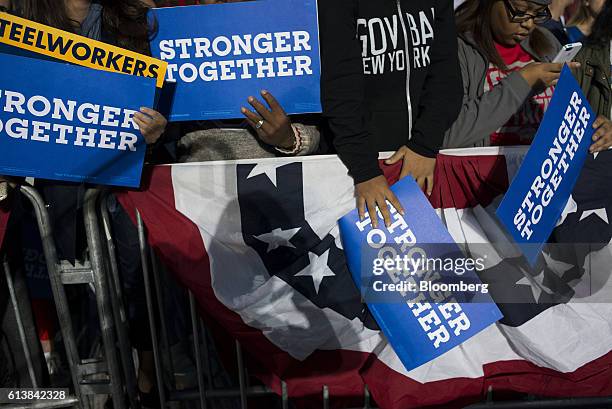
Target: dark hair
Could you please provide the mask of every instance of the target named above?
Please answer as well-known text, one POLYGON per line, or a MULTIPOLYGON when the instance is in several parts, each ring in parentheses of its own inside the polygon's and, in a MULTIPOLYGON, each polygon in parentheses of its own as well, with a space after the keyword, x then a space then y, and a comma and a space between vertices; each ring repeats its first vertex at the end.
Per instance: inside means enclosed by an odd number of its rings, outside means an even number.
MULTIPOLYGON (((488 61, 489 61, 499 68, 503 69, 507 68, 495 46, 491 21, 491 17, 493 6, 496 2, 501 0, 466 0, 456 11, 456 21, 458 33, 464 36, 468 34, 472 35, 475 42, 488 61)), ((529 43, 532 49, 540 55, 545 54, 550 51, 551 45, 543 33, 536 27, 530 34, 529 39, 529 43)))
POLYGON ((606 0, 606 1, 601 11, 597 17, 593 25, 590 36, 588 37, 587 42, 593 44, 608 44, 612 39, 612 0, 606 0))
MULTIPOLYGON (((147 20, 148 7, 139 0, 99 0, 103 7, 102 26, 104 34, 114 41, 120 47, 146 54, 150 54, 149 42, 150 27, 147 20)), ((79 23, 70 19, 67 14, 64 0, 19 0, 19 6, 15 11, 24 18, 57 28, 62 30, 74 32, 79 23)))
POLYGON ((575 12, 568 22, 566 26, 576 26, 582 23, 587 22, 591 14, 591 13, 587 4, 589 0, 578 0, 578 6, 575 12))

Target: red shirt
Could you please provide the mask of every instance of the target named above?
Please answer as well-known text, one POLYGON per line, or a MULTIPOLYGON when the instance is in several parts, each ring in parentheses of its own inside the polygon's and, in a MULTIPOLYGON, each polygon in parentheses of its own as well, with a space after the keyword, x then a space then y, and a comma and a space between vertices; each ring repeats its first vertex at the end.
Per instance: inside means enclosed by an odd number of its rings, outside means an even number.
MULTIPOLYGON (((530 144, 537 130, 550 101, 553 95, 554 87, 550 86, 540 94, 529 97, 513 116, 501 127, 496 131, 491 134, 491 145, 509 145, 530 144)), ((485 92, 489 91, 511 72, 519 70, 530 63, 536 61, 519 45, 512 47, 505 47, 496 43, 495 45, 498 52, 507 67, 507 70, 502 70, 490 63, 486 75, 484 87, 485 92)))

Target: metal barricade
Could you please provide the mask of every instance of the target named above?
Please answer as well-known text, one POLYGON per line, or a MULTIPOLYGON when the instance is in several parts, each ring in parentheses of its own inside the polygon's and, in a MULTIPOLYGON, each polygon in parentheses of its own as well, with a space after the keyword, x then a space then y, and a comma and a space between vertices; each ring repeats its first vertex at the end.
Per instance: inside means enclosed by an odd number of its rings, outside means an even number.
MULTIPOLYGON (((48 211, 40 194, 32 186, 22 185, 20 190, 24 197, 32 204, 36 217, 57 314, 75 394, 72 405, 87 409, 92 407, 92 395, 111 395, 115 409, 125 409, 123 382, 117 353, 113 307, 110 302, 109 281, 106 271, 104 254, 101 250, 102 246, 96 207, 99 191, 95 189, 88 190, 85 195, 84 210, 84 220, 87 239, 89 260, 73 265, 65 260, 59 260, 52 234, 52 228, 48 211), (94 289, 104 355, 101 359, 95 358, 81 359, 78 352, 75 334, 65 289, 65 285, 89 285, 94 289)), ((130 401, 137 405, 134 393, 130 401)))
MULTIPOLYGON (((200 343, 200 335, 205 329, 201 320, 197 315, 195 296, 189 290, 188 295, 189 299, 191 324, 193 333, 193 346, 195 353, 197 388, 189 390, 170 390, 168 395, 160 388, 159 399, 161 407, 166 407, 168 402, 187 401, 196 401, 199 408, 204 409, 211 407, 210 399, 228 398, 239 399, 241 409, 247 409, 247 400, 251 398, 275 396, 279 399, 282 408, 286 409, 290 406, 286 382, 281 382, 281 397, 265 386, 250 386, 240 344, 235 340, 236 357, 239 389, 217 389, 213 388, 210 376, 212 371, 208 367, 208 385, 205 381, 203 363, 210 363, 209 351, 205 341, 202 349, 200 343)), ((495 402, 493 398, 493 390, 489 389, 484 402, 465 407, 472 409, 493 407, 522 409, 535 408, 571 407, 576 408, 612 408, 612 397, 571 399, 539 399, 532 397, 523 401, 503 401, 495 402)), ((151 289, 152 281, 158 288, 160 270, 156 256, 148 245, 146 230, 140 214, 136 211, 137 222, 143 270, 147 287, 147 304, 149 311, 149 319, 153 322, 155 308, 161 318, 162 345, 167 345, 167 336, 164 323, 162 299, 157 291, 157 306, 154 302, 151 289)), ((163 375, 164 368, 160 343, 155 339, 161 335, 157 332, 155 324, 151 324, 151 336, 153 340, 155 366, 157 379, 159 383, 168 378, 163 375)), ((326 384, 322 388, 322 409, 327 409, 331 407, 332 396, 326 384)), ((367 385, 363 392, 363 406, 354 409, 375 409, 367 385)), ((164 352, 169 353, 169 349, 164 352)))
MULTIPOLYGON (((30 351, 30 348, 27 341, 24 322, 22 318, 22 312, 18 302, 10 266, 5 255, 2 265, 2 267, 9 294, 10 302, 12 308, 16 323, 21 346, 23 350, 30 380, 32 388, 37 388, 39 383, 35 373, 33 361, 30 351)), ((30 316, 32 315, 30 311, 30 316)))
MULTIPOLYGON (((196 368, 197 388, 186 390, 177 390, 169 382, 164 383, 170 389, 167 396, 163 388, 159 388, 159 402, 161 407, 165 407, 170 402, 195 401, 200 409, 214 408, 209 401, 220 399, 231 399, 238 400, 241 409, 248 409, 248 398, 277 397, 283 409, 288 409, 290 405, 287 386, 285 382, 281 381, 281 396, 264 386, 250 384, 241 346, 239 342, 235 340, 235 349, 237 366, 238 388, 226 388, 222 389, 214 388, 212 378, 211 359, 204 325, 197 313, 195 297, 192 292, 188 291, 190 317, 196 368), (204 363, 209 364, 206 371, 208 382, 205 382, 204 371, 204 363)), ((163 313, 164 309, 161 294, 157 291, 157 303, 154 302, 151 287, 152 283, 158 289, 160 269, 158 259, 148 244, 145 226, 139 212, 136 210, 137 226, 138 230, 143 271, 145 279, 147 304, 149 315, 157 382, 162 385, 165 379, 172 379, 172 374, 164 377, 164 371, 171 368, 165 368, 163 364, 162 353, 166 353, 171 363, 163 313), (155 320, 155 310, 160 318, 162 344, 165 348, 160 348, 159 334, 155 320)), ((330 408, 330 394, 327 386, 322 387, 323 408, 330 408)), ((364 389, 364 405, 358 409, 375 409, 370 404, 370 395, 367 386, 364 389)), ((103 211, 103 218, 109 217, 103 211)))
MULTIPOLYGON (((92 406, 90 396, 100 394, 112 395, 114 408, 125 408, 125 398, 127 394, 129 407, 139 409, 136 375, 128 333, 128 322, 124 305, 119 270, 109 214, 105 199, 108 191, 93 189, 86 191, 84 213, 89 259, 83 264, 72 265, 58 259, 52 235, 48 212, 42 199, 36 190, 29 186, 22 186, 21 191, 34 207, 41 237, 52 289, 74 387, 75 395, 61 402, 28 405, 27 408, 45 408, 75 406, 88 409, 92 406), (64 285, 86 284, 94 287, 105 359, 81 359, 78 354, 64 285), (101 376, 105 379, 92 380, 101 376)), ((197 313, 195 297, 188 291, 190 322, 192 332, 197 388, 178 390, 174 381, 173 363, 164 308, 160 277, 162 270, 153 249, 148 245, 146 230, 140 215, 137 211, 137 227, 155 369, 155 373, 159 394, 159 407, 166 408, 180 402, 190 402, 203 409, 214 408, 219 400, 233 399, 241 409, 246 409, 250 398, 276 397, 283 409, 290 407, 287 385, 282 381, 280 397, 265 386, 251 385, 240 344, 235 341, 238 380, 238 387, 219 388, 214 386, 211 354, 206 329, 197 313)), ((570 407, 575 408, 612 407, 612 398, 596 398, 541 400, 532 399, 512 402, 494 402, 490 389, 485 401, 466 408, 537 408, 570 407)), ((323 409, 330 408, 333 398, 325 384, 321 390, 323 409)), ((366 385, 363 392, 363 409, 375 409, 366 385)), ((8 279, 12 299, 14 298, 7 262, 2 265, 8 279)), ((22 341, 25 337, 22 323, 19 331, 22 341)), ((33 376, 29 357, 29 373, 33 376)), ((27 357, 27 343, 23 343, 27 357)))

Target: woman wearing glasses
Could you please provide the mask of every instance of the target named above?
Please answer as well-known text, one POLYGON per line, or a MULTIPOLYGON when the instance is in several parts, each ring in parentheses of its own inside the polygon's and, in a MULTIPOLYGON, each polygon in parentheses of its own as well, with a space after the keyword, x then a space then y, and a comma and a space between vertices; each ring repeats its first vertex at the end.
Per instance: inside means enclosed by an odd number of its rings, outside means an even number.
MULTIPOLYGON (((450 148, 480 146, 530 144, 553 94, 554 86, 558 80, 563 64, 550 63, 561 47, 551 32, 536 26, 550 19, 549 0, 468 0, 455 12, 459 37, 459 59, 461 67, 464 91, 463 104, 459 116, 445 136, 445 147, 450 148)), ((577 63, 571 63, 571 67, 576 67, 577 63)))

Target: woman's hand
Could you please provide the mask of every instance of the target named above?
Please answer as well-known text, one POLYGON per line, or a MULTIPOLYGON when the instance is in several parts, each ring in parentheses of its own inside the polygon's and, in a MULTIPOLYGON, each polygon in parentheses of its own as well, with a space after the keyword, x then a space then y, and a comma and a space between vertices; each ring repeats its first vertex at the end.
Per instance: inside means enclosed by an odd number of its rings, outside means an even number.
POLYGON ((384 162, 386 164, 391 165, 401 160, 403 161, 402 167, 400 175, 400 179, 408 175, 412 176, 416 181, 422 190, 426 192, 428 196, 432 193, 434 181, 434 171, 436 162, 436 158, 431 158, 420 155, 414 152, 406 146, 403 146, 384 162))
MULTIPOLYGON (((535 62, 529 64, 521 69, 519 72, 531 87, 535 89, 544 89, 548 87, 556 85, 560 76, 564 63, 543 63, 535 62)), ((570 69, 574 69, 580 67, 580 63, 575 62, 571 62, 567 64, 570 69)))
POLYGON ((392 223, 392 218, 388 207, 387 200, 400 214, 404 215, 404 211, 399 201, 389 187, 385 177, 381 175, 361 183, 355 184, 356 191, 359 217, 362 221, 365 216, 366 205, 373 229, 378 227, 378 218, 376 208, 378 207, 383 217, 385 226, 389 227, 392 223))
POLYGON ((261 94, 267 104, 270 108, 270 110, 265 106, 256 98, 252 96, 248 97, 249 104, 255 109, 257 114, 244 107, 241 108, 241 112, 245 115, 249 123, 255 130, 262 141, 270 145, 284 149, 289 150, 293 149, 296 140, 294 131, 291 125, 291 121, 275 98, 267 90, 262 90, 261 94))
POLYGON ((592 138, 594 142, 589 149, 590 153, 594 153, 603 151, 609 149, 612 145, 612 121, 604 116, 600 115, 593 124, 593 128, 596 130, 592 138))
POLYGON ((144 107, 141 107, 139 112, 134 113, 134 121, 137 125, 147 144, 153 144, 158 141, 165 130, 168 122, 165 117, 158 112, 152 109, 144 107))

